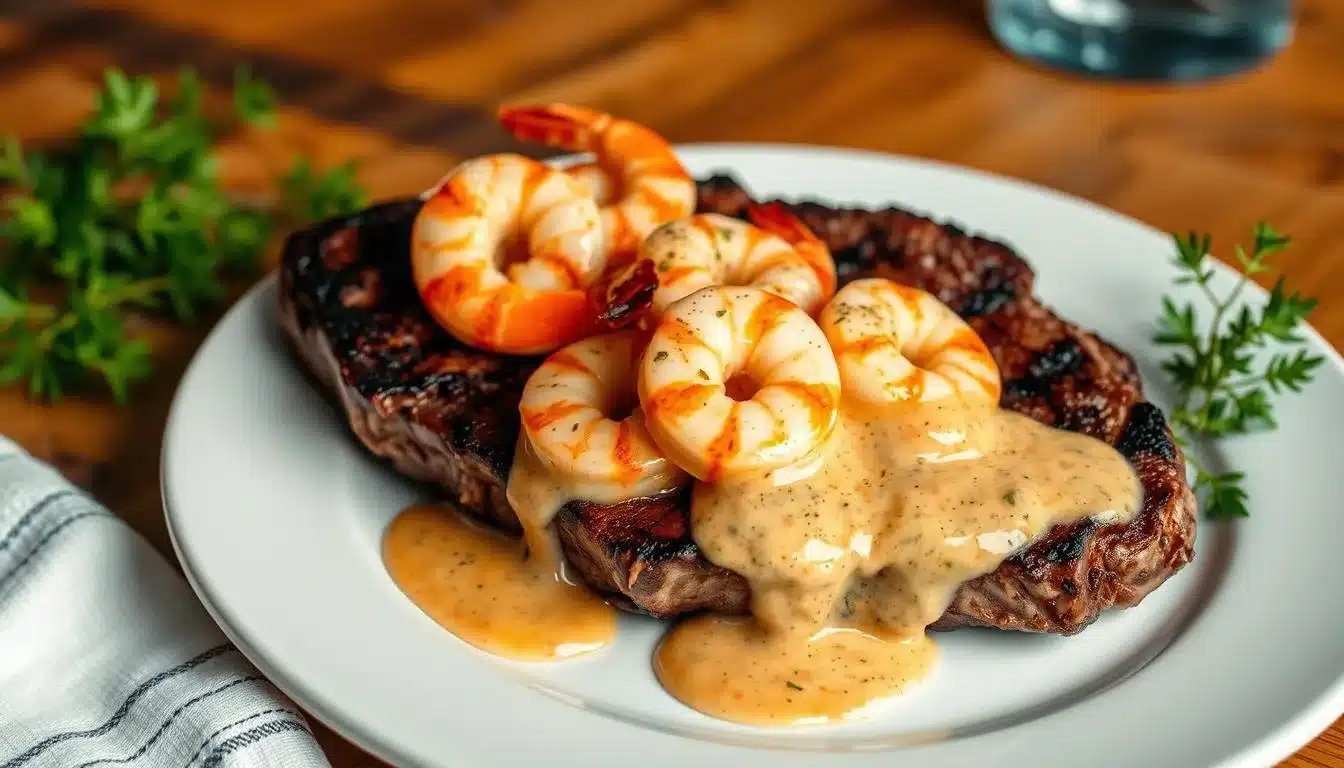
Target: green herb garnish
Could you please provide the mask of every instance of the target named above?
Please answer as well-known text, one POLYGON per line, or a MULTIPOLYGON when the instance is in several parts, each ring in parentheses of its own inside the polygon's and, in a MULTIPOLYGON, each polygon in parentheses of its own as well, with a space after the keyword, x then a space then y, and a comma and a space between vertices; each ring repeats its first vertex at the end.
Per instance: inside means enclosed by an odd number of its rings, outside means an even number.
POLYGON ((325 173, 314 172, 306 159, 300 158, 292 169, 281 181, 282 197, 285 210, 292 217, 302 220, 321 220, 360 209, 366 205, 366 196, 355 180, 355 163, 349 162, 332 167, 325 173))
MULTIPOLYGON (((1225 295, 1219 296, 1211 286, 1214 270, 1205 263, 1212 241, 1208 235, 1175 236, 1176 264, 1183 271, 1176 284, 1196 284, 1213 307, 1212 320, 1205 331, 1191 302, 1179 304, 1165 296, 1156 343, 1180 349, 1160 366, 1178 387, 1179 397, 1171 420, 1182 445, 1191 436, 1222 437, 1276 426, 1271 395, 1300 391, 1324 360, 1300 347, 1305 341, 1295 332, 1317 304, 1317 300, 1285 291, 1283 277, 1275 283, 1267 303, 1257 312, 1243 305, 1238 311, 1236 302, 1251 276, 1269 270, 1268 259, 1286 248, 1291 240, 1263 222, 1255 226, 1251 254, 1238 245, 1234 253, 1245 275, 1225 295), (1278 347, 1257 370, 1255 352, 1267 349, 1272 342, 1278 347)), ((1205 496, 1205 514, 1211 518, 1244 517, 1248 515, 1242 472, 1213 473, 1189 456, 1196 473, 1195 488, 1205 496)))
POLYGON ((786 686, 793 690, 800 691, 804 690, 804 688, 792 681, 786 681, 786 686))
MULTIPOLYGON (((226 297, 229 271, 254 270, 275 228, 350 211, 364 203, 349 165, 318 175, 301 160, 283 184, 284 210, 236 201, 228 196, 218 180, 217 123, 205 116, 201 80, 190 70, 180 73, 174 97, 162 100, 155 81, 109 69, 88 119, 69 143, 48 152, 26 152, 16 137, 4 138, 0 152, 0 383, 24 381, 32 396, 54 401, 101 378, 118 403, 127 400, 129 384, 150 373, 150 346, 129 331, 131 313, 145 310, 188 322, 226 297)), ((241 69, 235 77, 231 120, 258 127, 274 125, 275 96, 271 88, 241 69)))

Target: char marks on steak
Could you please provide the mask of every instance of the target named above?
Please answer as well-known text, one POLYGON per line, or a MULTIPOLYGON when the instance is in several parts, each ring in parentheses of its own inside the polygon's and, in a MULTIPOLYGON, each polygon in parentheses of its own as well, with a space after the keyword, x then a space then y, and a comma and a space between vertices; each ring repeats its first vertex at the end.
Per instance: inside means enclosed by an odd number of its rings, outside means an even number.
MULTIPOLYGON (((935 629, 975 626, 1068 634, 1079 632, 1107 608, 1133 606, 1189 561, 1193 551, 1196 506, 1184 473, 1183 458, 1160 411, 1144 400, 1134 361, 1099 337, 1059 318, 1034 297, 1031 268, 1007 246, 899 209, 868 211, 803 202, 790 205, 831 247, 842 283, 862 277, 886 277, 930 291, 965 317, 989 346, 1004 376, 1002 405, 1050 425, 1083 432, 1113 444, 1135 467, 1145 489, 1144 507, 1132 523, 1100 525, 1089 520, 1058 526, 993 572, 962 585, 935 629)), ((523 385, 539 360, 482 353, 465 346, 440 329, 424 311, 411 279, 408 252, 410 227, 420 203, 411 200, 388 203, 293 234, 286 244, 280 275, 280 321, 310 370, 342 404, 353 430, 364 444, 409 477, 438 483, 469 512, 509 530, 519 527, 503 491, 519 428, 517 407, 523 385)), ((572 501, 555 520, 566 557, 591 586, 620 607, 664 617, 704 609, 733 613, 747 612, 750 592, 744 579, 705 560, 690 537, 687 492, 611 505, 572 501)), ((699 210, 743 217, 750 197, 729 177, 717 176, 699 184, 699 210)))

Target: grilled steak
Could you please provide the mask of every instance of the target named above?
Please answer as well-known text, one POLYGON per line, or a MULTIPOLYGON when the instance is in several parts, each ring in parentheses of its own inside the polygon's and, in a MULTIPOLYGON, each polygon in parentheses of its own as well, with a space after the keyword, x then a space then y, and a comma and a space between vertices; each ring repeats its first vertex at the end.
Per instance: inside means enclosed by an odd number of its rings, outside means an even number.
MULTIPOLYGON (((1071 635, 1086 627, 1103 609, 1133 606, 1191 559, 1195 530, 1195 502, 1184 475, 1184 461, 1159 410, 1143 400, 1141 383, 1133 360, 1097 336, 1059 318, 1032 295, 1034 273, 1009 247, 899 209, 843 210, 805 201, 791 206, 832 248, 842 282, 862 277, 887 277, 932 292, 966 318, 989 346, 1004 376, 1002 405, 1050 425, 1083 432, 1113 444, 1136 468, 1145 492, 1144 508, 1130 524, 1099 525, 1089 520, 1056 527, 993 572, 964 584, 934 629, 980 626, 1071 635)), ((540 360, 489 354, 466 347, 438 328, 422 307, 409 273, 408 238, 418 201, 389 202, 294 234, 286 244, 280 275, 280 314, 285 330, 311 371, 341 402, 354 432, 369 449, 412 478, 438 483, 469 512, 510 531, 519 528, 503 492, 519 429, 517 406, 523 385, 540 360)), ((689 533, 688 492, 610 505, 574 501, 563 508, 555 521, 566 556, 590 586, 621 607, 661 617, 705 609, 739 614, 748 611, 750 589, 743 578, 704 559, 689 533)), ((701 182, 699 210, 741 216, 750 198, 729 176, 701 182)))

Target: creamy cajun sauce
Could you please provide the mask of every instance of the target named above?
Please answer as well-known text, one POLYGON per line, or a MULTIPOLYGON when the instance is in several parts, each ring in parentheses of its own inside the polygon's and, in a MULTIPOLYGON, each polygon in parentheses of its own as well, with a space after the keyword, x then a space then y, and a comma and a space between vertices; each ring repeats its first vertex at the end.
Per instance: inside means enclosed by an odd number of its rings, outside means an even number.
MULTIPOLYGON (((874 702, 894 696, 926 677, 937 663, 938 651, 925 629, 943 614, 960 584, 992 571, 1054 525, 1090 517, 1111 523, 1131 520, 1141 504, 1141 485, 1122 456, 1100 440, 1045 426, 1023 416, 954 398, 866 407, 842 396, 834 427, 816 450, 796 463, 766 472, 728 473, 692 488, 691 526, 694 539, 710 561, 744 576, 752 589, 751 619, 700 616, 683 622, 667 634, 655 653, 654 670, 668 692, 690 706, 717 718, 762 725, 811 724, 862 717, 874 702)), ((570 499, 615 503, 676 482, 657 471, 641 482, 578 481, 538 456, 524 430, 518 442, 506 492, 524 530, 523 542, 511 541, 435 508, 415 507, 401 514, 386 531, 384 550, 388 571, 411 600, 452 633, 486 651, 517 659, 555 659, 595 650, 612 641, 616 624, 614 610, 569 578, 550 523, 570 499)), ((726 384, 734 400, 750 397, 754 384, 738 376, 726 384)), ((575 451, 588 448, 588 433, 574 421, 575 451)))
POLYGON ((655 673, 670 693, 703 713, 719 718, 760 725, 794 725, 820 723, 857 713, 872 702, 895 695, 916 679, 909 671, 930 668, 937 658, 937 646, 925 635, 878 634, 845 626, 830 626, 804 636, 766 630, 760 623, 749 619, 704 615, 683 622, 665 638, 655 655, 655 673))
POLYGON ((553 559, 526 557, 522 543, 469 522, 451 510, 427 505, 411 507, 398 515, 385 531, 383 547, 387 572, 412 602, 443 627, 467 643, 490 653, 517 660, 545 660, 569 657, 601 648, 613 639, 616 623, 613 610, 588 590, 559 579, 553 559))
POLYGON ((384 536, 384 560, 390 575, 410 600, 446 629, 473 646, 494 654, 517 660, 545 660, 571 657, 607 646, 615 635, 616 612, 589 590, 567 579, 560 551, 549 526, 559 507, 584 490, 570 487, 543 466, 521 435, 506 493, 525 531, 521 543, 487 530, 439 507, 415 506, 396 516, 384 536))
POLYGON ((944 612, 959 584, 988 572, 1055 524, 1090 516, 1116 521, 1132 519, 1141 501, 1141 486, 1123 457, 1100 440, 1048 427, 1008 411, 935 404, 899 407, 883 414, 861 413, 847 404, 836 428, 817 455, 795 467, 737 481, 695 485, 691 522, 694 538, 709 559, 746 577, 752 589, 752 620, 691 619, 672 630, 656 652, 655 668, 664 687, 685 704, 716 717, 755 724, 815 723, 858 716, 868 703, 897 694, 930 673, 938 656, 924 629, 944 612))

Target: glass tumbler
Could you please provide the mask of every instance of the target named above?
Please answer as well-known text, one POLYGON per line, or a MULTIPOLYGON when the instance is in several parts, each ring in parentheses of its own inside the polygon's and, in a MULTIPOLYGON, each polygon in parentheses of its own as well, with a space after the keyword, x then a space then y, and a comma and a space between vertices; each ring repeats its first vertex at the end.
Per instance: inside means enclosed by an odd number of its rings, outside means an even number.
POLYGON ((1242 72, 1274 55, 1289 43, 1292 37, 1294 0, 988 0, 989 23, 995 35, 1006 48, 1025 59, 1086 74, 1137 80, 1188 81, 1214 78, 1242 72))

